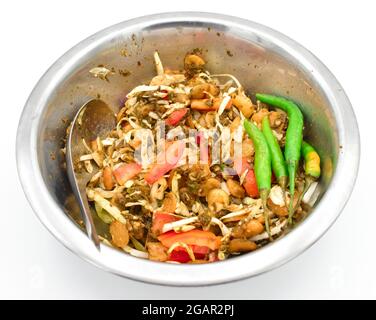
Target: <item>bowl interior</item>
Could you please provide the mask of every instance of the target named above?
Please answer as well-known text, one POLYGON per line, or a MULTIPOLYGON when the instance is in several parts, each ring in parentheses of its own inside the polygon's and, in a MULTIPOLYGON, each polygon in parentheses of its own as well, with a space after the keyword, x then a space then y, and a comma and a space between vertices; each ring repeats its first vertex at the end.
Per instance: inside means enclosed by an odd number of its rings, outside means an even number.
POLYGON ((236 76, 251 95, 257 92, 264 92, 288 97, 300 104, 305 117, 305 138, 317 148, 322 160, 322 177, 318 187, 319 198, 327 189, 335 170, 339 148, 337 128, 332 109, 324 92, 312 75, 312 71, 281 45, 271 41, 261 33, 246 32, 240 28, 228 28, 225 24, 200 22, 163 22, 142 27, 126 28, 122 29, 87 48, 75 62, 69 67, 69 71, 59 80, 53 93, 48 97, 39 122, 37 148, 39 167, 45 183, 53 198, 64 211, 74 216, 78 213, 65 172, 64 156, 60 150, 63 146, 67 127, 79 107, 90 98, 99 97, 105 101, 116 111, 120 108, 127 92, 137 85, 146 82, 155 75, 153 52, 157 49, 166 68, 177 69, 182 68, 184 55, 196 48, 200 49, 207 63, 208 70, 212 73, 230 73, 236 76), (93 77, 88 71, 97 66, 104 66, 114 72, 108 76, 108 81, 93 77))

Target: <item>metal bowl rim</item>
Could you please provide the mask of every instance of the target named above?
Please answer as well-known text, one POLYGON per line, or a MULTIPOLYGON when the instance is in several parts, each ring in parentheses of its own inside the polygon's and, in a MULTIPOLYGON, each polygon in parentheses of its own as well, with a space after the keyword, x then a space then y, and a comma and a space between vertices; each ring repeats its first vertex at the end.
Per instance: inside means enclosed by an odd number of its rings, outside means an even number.
POLYGON ((49 231, 66 247, 87 261, 110 272, 129 278, 150 283, 180 286, 190 286, 209 285, 229 282, 257 275, 275 268, 294 258, 312 245, 323 235, 339 216, 350 196, 357 177, 360 155, 360 139, 356 118, 350 102, 340 84, 326 66, 310 52, 295 41, 276 31, 260 24, 236 17, 218 14, 198 12, 171 12, 145 16, 122 22, 105 29, 87 38, 68 51, 53 64, 40 79, 27 100, 19 122, 16 141, 17 169, 23 190, 36 215, 49 231), (312 69, 312 74, 330 101, 338 128, 339 142, 342 147, 339 153, 337 165, 331 184, 312 214, 288 235, 272 244, 265 247, 252 254, 247 254, 221 262, 202 265, 177 265, 147 261, 127 255, 104 246, 100 254, 86 237, 63 212, 50 194, 43 180, 39 167, 36 151, 37 136, 40 117, 47 100, 57 84, 69 73, 70 68, 80 62, 88 52, 118 33, 134 30, 166 23, 181 23, 186 21, 221 25, 245 29, 249 32, 256 32, 284 49, 306 67, 312 69))

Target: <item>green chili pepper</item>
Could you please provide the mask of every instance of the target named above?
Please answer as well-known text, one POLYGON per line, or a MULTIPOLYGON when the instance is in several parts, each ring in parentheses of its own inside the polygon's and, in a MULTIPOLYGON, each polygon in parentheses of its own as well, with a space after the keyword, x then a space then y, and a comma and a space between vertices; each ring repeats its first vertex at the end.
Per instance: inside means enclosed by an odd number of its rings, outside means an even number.
POLYGON ((270 150, 272 167, 274 173, 281 188, 285 191, 288 179, 288 175, 286 165, 281 149, 277 140, 272 131, 270 126, 269 117, 265 116, 262 121, 262 131, 264 135, 270 150))
POLYGON ((318 154, 314 148, 308 143, 305 141, 303 141, 302 144, 301 152, 305 162, 305 172, 307 176, 310 176, 315 179, 319 178, 321 173, 320 164, 320 158, 318 154))
POLYGON ((303 197, 313 182, 319 178, 321 173, 320 162, 320 158, 318 154, 314 148, 310 144, 303 140, 301 151, 305 163, 304 167, 305 173, 305 182, 303 190, 299 197, 296 207, 297 208, 299 207, 303 197))
MULTIPOLYGON (((291 199, 293 199, 295 191, 295 178, 298 167, 301 154, 301 147, 303 135, 303 116, 299 108, 295 103, 284 98, 265 94, 256 94, 257 99, 262 102, 281 109, 287 112, 289 122, 286 134, 285 152, 284 151, 289 177, 289 187, 291 199)), ((292 218, 294 211, 293 201, 290 201, 289 211, 289 215, 288 219, 290 224, 292 222, 292 218)))
POLYGON ((271 186, 271 157, 269 148, 266 140, 264 136, 257 126, 245 119, 243 125, 247 133, 252 140, 255 148, 255 153, 254 170, 257 184, 259 191, 260 196, 262 200, 264 210, 265 224, 266 230, 270 238, 269 219, 268 209, 266 203, 270 192, 271 186))

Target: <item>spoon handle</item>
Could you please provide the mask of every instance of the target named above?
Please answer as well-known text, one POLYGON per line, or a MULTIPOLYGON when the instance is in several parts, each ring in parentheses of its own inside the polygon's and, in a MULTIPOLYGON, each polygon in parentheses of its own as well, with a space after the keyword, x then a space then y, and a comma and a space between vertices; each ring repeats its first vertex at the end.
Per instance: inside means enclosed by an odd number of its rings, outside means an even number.
POLYGON ((85 188, 80 188, 78 185, 76 180, 74 176, 74 169, 72 161, 71 154, 70 150, 67 150, 67 158, 66 156, 67 163, 67 167, 71 170, 67 170, 68 176, 69 181, 72 187, 75 197, 79 200, 78 203, 80 208, 80 212, 86 228, 86 232, 89 237, 93 242, 98 250, 100 251, 100 242, 93 220, 91 212, 87 198, 85 188))

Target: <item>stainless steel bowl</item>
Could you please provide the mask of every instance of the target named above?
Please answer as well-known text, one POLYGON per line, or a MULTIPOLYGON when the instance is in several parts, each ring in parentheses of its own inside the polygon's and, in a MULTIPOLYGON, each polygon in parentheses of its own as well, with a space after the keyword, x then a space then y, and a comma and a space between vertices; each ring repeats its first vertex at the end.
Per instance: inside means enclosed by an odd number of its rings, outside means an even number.
POLYGON ((96 34, 81 42, 58 59, 40 80, 29 97, 20 120, 17 138, 17 162, 20 178, 26 195, 38 217, 48 230, 68 248, 86 260, 108 271, 137 280, 168 285, 191 286, 221 283, 256 275, 281 265, 298 255, 319 239, 338 217, 350 195, 357 175, 359 156, 359 135, 356 119, 350 103, 338 81, 318 59, 296 42, 281 34, 264 26, 242 19, 217 14, 181 12, 160 14, 138 18, 115 25, 96 34), (307 124, 305 130, 309 140, 318 148, 323 163, 323 173, 319 186, 320 195, 312 213, 288 235, 257 251, 221 262, 203 265, 177 265, 141 260, 105 246, 100 253, 66 212, 75 212, 60 150, 68 122, 82 103, 98 95, 117 110, 127 90, 155 75, 152 56, 154 50, 158 50, 166 66, 173 68, 181 67, 183 55, 194 48, 201 48, 208 63, 208 69, 215 73, 234 73, 249 92, 261 91, 290 97, 301 104, 307 124), (110 77, 108 82, 95 78, 88 73, 90 69, 100 64, 115 68, 115 74, 110 77), (130 76, 120 75, 119 69, 130 71, 130 76))

